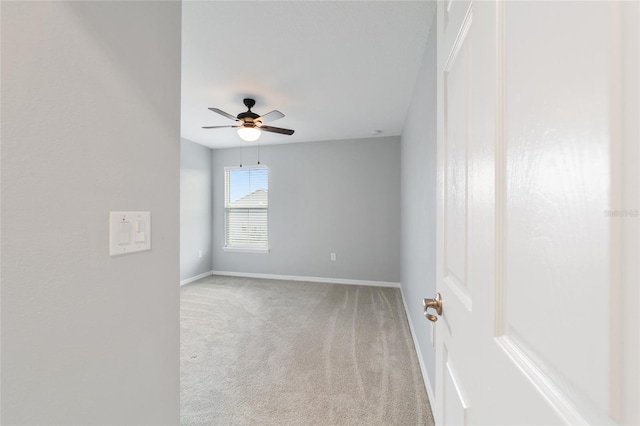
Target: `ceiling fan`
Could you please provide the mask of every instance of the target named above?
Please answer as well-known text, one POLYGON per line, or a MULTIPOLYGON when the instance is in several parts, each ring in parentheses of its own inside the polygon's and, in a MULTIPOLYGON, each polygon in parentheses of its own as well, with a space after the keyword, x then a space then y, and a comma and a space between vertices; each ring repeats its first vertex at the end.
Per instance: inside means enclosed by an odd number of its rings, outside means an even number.
POLYGON ((288 135, 291 135, 295 132, 292 130, 264 125, 265 122, 274 121, 285 116, 280 111, 274 110, 261 116, 251 111, 251 109, 255 104, 255 99, 245 98, 243 101, 248 110, 239 114, 235 117, 228 113, 216 108, 208 108, 212 111, 238 122, 236 125, 222 126, 211 126, 201 127, 204 129, 227 128, 239 128, 238 133, 241 138, 246 141, 256 141, 260 136, 262 131, 270 132, 288 135))

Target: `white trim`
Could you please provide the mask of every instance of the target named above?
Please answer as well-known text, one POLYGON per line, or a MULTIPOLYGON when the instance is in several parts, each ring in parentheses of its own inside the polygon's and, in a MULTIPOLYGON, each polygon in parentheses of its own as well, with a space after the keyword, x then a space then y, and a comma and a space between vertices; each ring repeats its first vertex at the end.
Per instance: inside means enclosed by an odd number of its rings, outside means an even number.
POLYGON ((270 250, 268 249, 270 248, 249 248, 235 247, 231 247, 223 246, 222 249, 226 252, 236 252, 251 253, 268 254, 270 250))
POLYGON ((332 278, 317 277, 299 276, 281 275, 254 273, 224 271, 215 271, 215 270, 210 273, 216 275, 242 277, 284 280, 297 281, 340 284, 370 286, 400 288, 400 282, 395 282, 373 281, 363 280, 332 278))
MULTIPOLYGON (((436 401, 434 393, 424 362, 421 349, 418 341, 408 308, 402 287, 400 286, 401 297, 402 299, 409 327, 418 359, 425 387, 428 396, 433 416, 436 412, 434 408, 436 401)), ((434 416, 435 424, 441 424, 438 420, 434 416)))
POLYGON ((213 274, 213 271, 209 271, 204 273, 203 273, 193 277, 185 279, 180 281, 180 286, 182 286, 198 280, 204 278, 213 274))

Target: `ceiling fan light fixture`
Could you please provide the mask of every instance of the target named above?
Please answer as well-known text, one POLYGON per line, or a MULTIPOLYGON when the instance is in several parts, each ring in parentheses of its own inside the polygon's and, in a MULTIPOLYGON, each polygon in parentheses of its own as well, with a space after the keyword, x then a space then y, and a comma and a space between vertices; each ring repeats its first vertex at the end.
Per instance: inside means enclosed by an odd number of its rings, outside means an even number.
POLYGON ((261 131, 254 127, 243 127, 239 129, 238 130, 238 134, 242 140, 249 142, 256 141, 261 135, 261 131))

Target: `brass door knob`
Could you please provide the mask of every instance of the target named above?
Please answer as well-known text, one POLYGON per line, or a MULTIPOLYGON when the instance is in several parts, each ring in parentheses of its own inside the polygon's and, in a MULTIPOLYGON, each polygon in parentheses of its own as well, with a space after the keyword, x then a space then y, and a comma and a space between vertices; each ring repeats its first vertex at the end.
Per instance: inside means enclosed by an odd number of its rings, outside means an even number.
POLYGON ((428 309, 431 308, 435 309, 437 315, 442 315, 442 298, 440 294, 441 293, 437 293, 434 299, 429 299, 427 298, 423 299, 424 312, 424 316, 430 321, 435 322, 438 320, 437 316, 428 313, 428 309))

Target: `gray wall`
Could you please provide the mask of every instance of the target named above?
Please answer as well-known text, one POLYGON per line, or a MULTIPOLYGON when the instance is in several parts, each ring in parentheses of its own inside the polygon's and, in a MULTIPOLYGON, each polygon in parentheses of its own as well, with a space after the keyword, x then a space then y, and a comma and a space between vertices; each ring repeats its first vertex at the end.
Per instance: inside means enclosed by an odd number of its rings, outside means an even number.
POLYGON ((179 249, 180 59, 181 7, 179 2, 1 2, 2 155, 1 256, 1 368, 2 424, 155 424, 179 424, 179 249), (140 210, 152 213, 152 251, 110 258, 108 246, 108 213, 112 210, 140 210))
POLYGON ((245 165, 256 164, 257 148, 212 150, 214 194, 213 209, 213 270, 285 275, 397 282, 400 278, 399 256, 400 246, 400 145, 398 136, 351 140, 318 142, 261 147, 261 164, 269 166, 269 254, 223 252, 224 238, 224 166, 238 166, 243 157, 245 165), (337 253, 337 261, 330 261, 330 252, 337 253))
POLYGON ((181 142, 180 202, 180 279, 184 280, 208 272, 212 270, 212 168, 211 155, 212 150, 183 138, 181 142))
POLYGON ((410 108, 401 139, 402 248, 401 271, 401 284, 408 307, 408 313, 414 326, 419 346, 431 385, 435 386, 435 350, 429 339, 431 324, 423 317, 422 298, 433 297, 436 291, 435 277, 436 243, 436 41, 436 30, 434 22, 429 39, 410 108))

